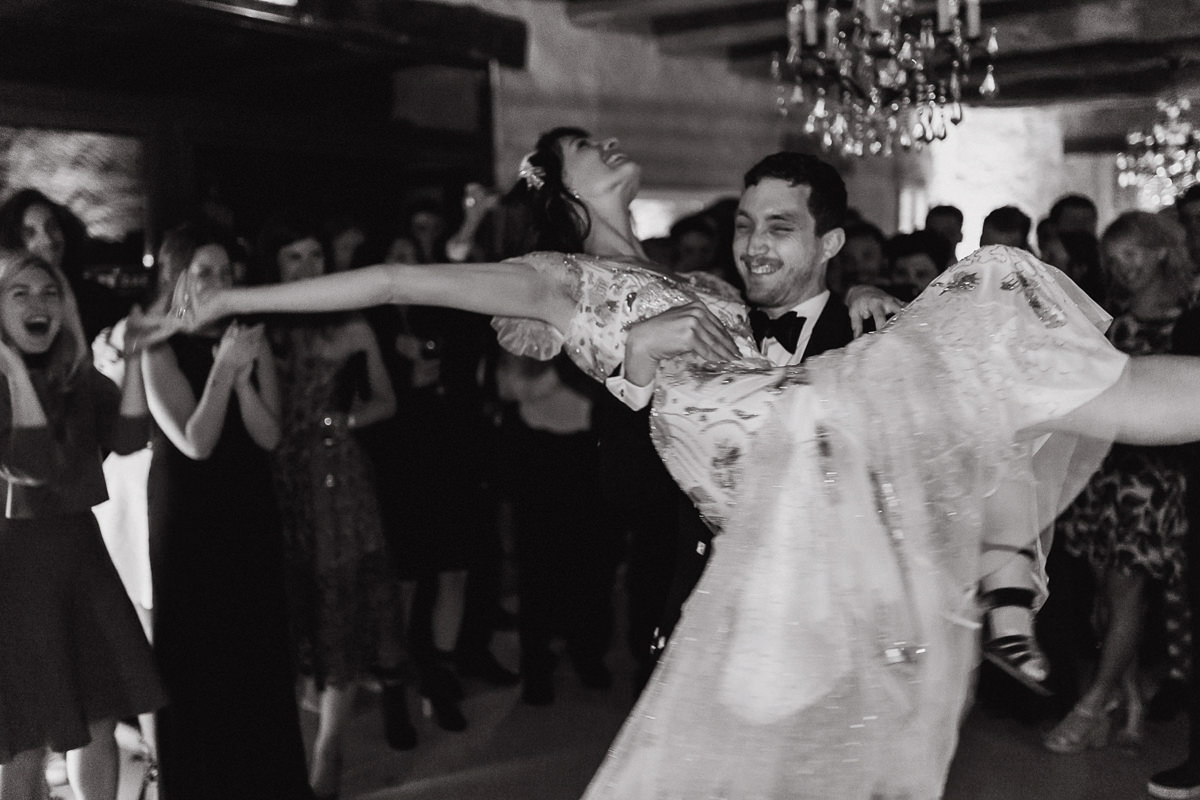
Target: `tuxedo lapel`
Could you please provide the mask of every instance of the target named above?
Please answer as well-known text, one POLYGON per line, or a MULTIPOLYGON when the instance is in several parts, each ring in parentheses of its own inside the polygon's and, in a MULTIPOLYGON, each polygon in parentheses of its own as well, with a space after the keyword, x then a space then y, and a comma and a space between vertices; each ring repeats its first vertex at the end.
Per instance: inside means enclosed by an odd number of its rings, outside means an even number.
POLYGON ((819 355, 825 351, 845 346, 851 342, 853 338, 848 309, 841 297, 835 293, 831 293, 819 317, 814 325, 812 334, 802 356, 801 360, 819 355))

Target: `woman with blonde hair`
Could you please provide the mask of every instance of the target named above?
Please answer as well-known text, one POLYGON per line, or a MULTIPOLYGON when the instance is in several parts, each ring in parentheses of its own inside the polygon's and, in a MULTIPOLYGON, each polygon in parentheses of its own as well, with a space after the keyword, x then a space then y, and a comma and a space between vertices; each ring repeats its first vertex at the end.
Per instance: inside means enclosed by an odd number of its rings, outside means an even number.
MULTIPOLYGON (((1124 722, 1113 738, 1116 744, 1127 749, 1138 749, 1144 736, 1145 707, 1139 683, 1138 651, 1144 630, 1147 601, 1153 588, 1180 590, 1184 576, 1185 502, 1186 480, 1176 449, 1116 444, 1082 493, 1056 523, 1066 551, 1089 562, 1096 579, 1098 620, 1102 625, 1102 645, 1094 679, 1069 714, 1043 738, 1046 747, 1057 753, 1074 753, 1108 744, 1111 712, 1122 706, 1124 722)), ((1169 217, 1133 210, 1123 214, 1107 227, 1101 239, 1103 264, 1114 305, 1123 309, 1107 332, 1109 340, 1122 352, 1140 356, 1170 353, 1175 325, 1190 300, 1192 269, 1184 243, 1183 229, 1169 217)))
POLYGON ((136 345, 136 311, 125 351, 130 358, 121 390, 90 365, 90 351, 68 281, 61 271, 37 256, 21 251, 0 256, 0 443, 0 483, 6 494, 5 514, 0 519, 0 799, 38 796, 45 750, 67 751, 68 777, 77 795, 86 800, 112 800, 117 792, 119 763, 114 733, 117 720, 157 709, 165 700, 148 643, 103 542, 91 507, 108 499, 100 460, 107 451, 130 453, 144 446, 150 429, 136 345))

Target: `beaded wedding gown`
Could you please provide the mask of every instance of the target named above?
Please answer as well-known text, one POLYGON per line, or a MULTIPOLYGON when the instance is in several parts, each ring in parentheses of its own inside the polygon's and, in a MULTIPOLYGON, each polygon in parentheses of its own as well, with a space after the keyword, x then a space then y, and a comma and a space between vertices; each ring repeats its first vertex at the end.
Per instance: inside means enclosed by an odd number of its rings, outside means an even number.
POLYGON ((1097 431, 1095 440, 1038 432, 1035 426, 1064 416, 1120 380, 1127 359, 1102 337, 1109 318, 1061 273, 1020 250, 990 246, 950 268, 883 330, 797 367, 771 367, 756 351, 737 293, 716 281, 680 281, 629 262, 545 253, 520 259, 560 278, 578 308, 566 336, 535 320, 496 319, 502 345, 520 354, 549 357, 562 346, 580 367, 601 381, 620 365, 628 325, 674 306, 700 299, 726 324, 744 357, 736 363, 711 364, 684 357, 661 364, 654 394, 651 436, 668 469, 717 531, 713 556, 654 675, 588 789, 585 800, 740 798, 933 798, 940 797, 977 655, 979 555, 983 539, 1027 546, 1081 487, 1107 450, 1109 432, 1097 431), (988 530, 987 502, 1001 482, 1022 487, 1031 512, 1022 530, 988 530))

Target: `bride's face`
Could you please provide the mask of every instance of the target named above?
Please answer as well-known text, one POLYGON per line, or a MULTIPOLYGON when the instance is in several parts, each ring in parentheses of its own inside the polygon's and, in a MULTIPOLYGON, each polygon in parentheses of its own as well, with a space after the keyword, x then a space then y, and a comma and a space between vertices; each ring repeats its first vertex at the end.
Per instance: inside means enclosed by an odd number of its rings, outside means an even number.
POLYGON ((620 150, 615 137, 600 141, 579 137, 566 137, 558 141, 563 163, 563 184, 584 198, 596 198, 615 191, 628 194, 630 201, 637 191, 640 183, 641 167, 620 150))

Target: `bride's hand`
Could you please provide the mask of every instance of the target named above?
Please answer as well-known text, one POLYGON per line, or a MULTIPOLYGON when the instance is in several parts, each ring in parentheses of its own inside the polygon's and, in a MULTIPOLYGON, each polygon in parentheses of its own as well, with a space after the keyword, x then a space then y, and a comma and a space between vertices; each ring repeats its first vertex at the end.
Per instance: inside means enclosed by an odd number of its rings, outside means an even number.
POLYGON ((687 353, 693 353, 704 360, 722 362, 736 359, 739 355, 737 347, 724 325, 702 303, 695 302, 673 308, 630 326, 626 342, 625 377, 636 385, 648 385, 660 361, 687 353))
POLYGON ((125 322, 123 353, 127 356, 137 354, 143 350, 159 344, 183 329, 178 318, 165 314, 160 304, 154 304, 148 312, 144 312, 136 305, 131 307, 125 322))
POLYGON ((207 327, 228 315, 222 305, 223 290, 199 287, 201 288, 190 288, 183 293, 182 301, 172 308, 172 315, 177 318, 182 329, 193 333, 207 327))

